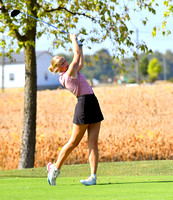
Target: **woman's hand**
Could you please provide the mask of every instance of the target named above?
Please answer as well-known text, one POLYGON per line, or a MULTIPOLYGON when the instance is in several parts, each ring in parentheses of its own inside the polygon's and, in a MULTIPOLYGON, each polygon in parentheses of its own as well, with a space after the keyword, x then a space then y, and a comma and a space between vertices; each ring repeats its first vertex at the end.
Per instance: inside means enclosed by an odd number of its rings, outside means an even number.
POLYGON ((71 41, 75 40, 76 41, 77 36, 75 34, 71 33, 70 34, 70 39, 71 41))

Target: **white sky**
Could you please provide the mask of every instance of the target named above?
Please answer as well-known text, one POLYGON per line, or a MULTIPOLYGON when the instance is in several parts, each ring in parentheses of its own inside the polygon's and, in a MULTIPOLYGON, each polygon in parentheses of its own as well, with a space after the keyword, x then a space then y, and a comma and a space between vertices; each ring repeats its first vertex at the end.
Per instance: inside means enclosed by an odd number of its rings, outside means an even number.
MULTIPOLYGON (((144 12, 139 12, 133 13, 131 20, 129 24, 129 27, 135 31, 137 27, 138 28, 139 34, 139 43, 144 40, 148 47, 154 51, 158 51, 164 54, 167 50, 171 50, 173 53, 173 15, 172 15, 167 19, 167 23, 166 30, 168 29, 171 30, 172 34, 166 37, 163 37, 161 31, 162 33, 162 28, 163 14, 165 10, 165 6, 162 6, 156 9, 158 10, 156 14, 157 15, 149 14, 148 12, 142 11, 144 12), (158 29, 160 27, 161 29, 159 33, 157 33, 156 37, 153 38, 152 34, 152 30, 155 25, 158 29), (148 17, 148 22, 146 26, 142 25, 141 18, 146 18, 144 17, 148 17)), ((92 49, 83 48, 84 54, 92 54, 101 49, 101 48, 105 48, 110 49, 111 47, 111 42, 107 39, 104 43, 98 44, 91 44, 92 49)), ((36 50, 48 50, 51 46, 52 39, 51 38, 48 40, 46 35, 40 38, 37 42, 36 50)), ((66 54, 70 53, 61 48, 55 50, 54 54, 61 53, 68 53, 66 54)), ((79 26, 86 23, 79 22, 78 26, 79 26)), ((134 34, 134 36, 133 40, 136 41, 136 34, 134 34)), ((162 0, 156 0, 160 2, 164 2, 162 0)), ((90 29, 92 25, 89 25, 88 29, 90 29)))

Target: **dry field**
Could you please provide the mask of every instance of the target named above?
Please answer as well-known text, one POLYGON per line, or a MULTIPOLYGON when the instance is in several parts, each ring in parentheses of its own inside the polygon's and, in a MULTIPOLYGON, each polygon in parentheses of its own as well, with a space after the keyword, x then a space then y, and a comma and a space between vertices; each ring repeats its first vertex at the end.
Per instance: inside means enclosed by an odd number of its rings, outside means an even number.
MULTIPOLYGON (((102 124, 99 141, 99 162, 112 161, 150 160, 153 159, 173 159, 173 85, 169 84, 160 84, 158 85, 148 86, 144 85, 136 87, 104 87, 94 88, 94 92, 98 98, 105 119, 102 124)), ((38 92, 37 121, 37 139, 35 159, 35 167, 45 166, 50 161, 54 162, 56 159, 60 150, 70 137, 72 128, 72 121, 74 109, 76 102, 76 98, 66 90, 57 89, 52 91, 48 90, 38 92)), ((23 113, 24 95, 23 91, 11 90, 3 94, 0 92, 0 169, 14 169, 18 167, 23 123, 23 113)), ((87 133, 80 144, 69 157, 65 164, 84 163, 88 161, 87 133)))

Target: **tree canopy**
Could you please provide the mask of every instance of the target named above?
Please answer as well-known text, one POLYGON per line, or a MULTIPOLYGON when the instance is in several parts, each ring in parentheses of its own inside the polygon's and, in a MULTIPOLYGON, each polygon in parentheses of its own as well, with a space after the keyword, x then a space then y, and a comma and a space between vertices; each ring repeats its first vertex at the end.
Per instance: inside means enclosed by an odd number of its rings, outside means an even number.
MULTIPOLYGON (((163 35, 170 34, 170 31, 165 29, 167 23, 166 19, 170 16, 173 11, 173 6, 170 0, 159 1, 157 0, 126 0, 122 1, 118 0, 86 0, 82 1, 76 0, 67 0, 57 1, 55 0, 50 3, 43 0, 36 0, 32 8, 33 13, 36 17, 56 26, 61 29, 70 32, 74 30, 84 38, 86 38, 86 46, 90 41, 94 43, 100 43, 109 38, 112 44, 110 48, 115 58, 119 59, 119 56, 122 56, 132 50, 134 56, 137 57, 136 49, 139 49, 146 53, 151 53, 151 51, 144 42, 141 44, 137 44, 131 39, 135 31, 129 28, 128 24, 134 12, 141 12, 147 9, 149 13, 156 14, 157 8, 163 4, 165 8, 164 16, 165 20, 159 24, 162 26, 158 27, 153 26, 153 36, 155 36, 160 29, 163 35), (128 46, 128 50, 124 48, 128 46), (89 19, 86 22, 85 19, 89 19)), ((6 50, 9 54, 14 51, 18 52, 28 43, 34 43, 30 40, 27 40, 26 34, 27 34, 31 26, 28 22, 36 23, 34 20, 29 20, 26 16, 21 14, 15 18, 10 17, 10 13, 13 9, 17 9, 32 15, 29 4, 30 0, 24 1, 26 0, 0 0, 0 9, 1 13, 0 20, 1 27, 0 28, 0 33, 8 32, 8 35, 14 38, 10 42, 2 41, 0 46, 5 46, 6 50)), ((37 30, 36 36, 38 40, 43 34, 47 34, 49 39, 50 35, 54 35, 54 48, 58 48, 60 46, 67 48, 67 44, 69 41, 68 36, 40 22, 37 22, 37 30)), ((148 16, 146 16, 140 20, 145 26, 149 20, 148 16)))
POLYGON ((149 63, 148 68, 147 72, 148 71, 150 81, 152 81, 152 82, 156 80, 157 79, 159 74, 162 70, 161 65, 158 60, 157 58, 153 58, 149 63))

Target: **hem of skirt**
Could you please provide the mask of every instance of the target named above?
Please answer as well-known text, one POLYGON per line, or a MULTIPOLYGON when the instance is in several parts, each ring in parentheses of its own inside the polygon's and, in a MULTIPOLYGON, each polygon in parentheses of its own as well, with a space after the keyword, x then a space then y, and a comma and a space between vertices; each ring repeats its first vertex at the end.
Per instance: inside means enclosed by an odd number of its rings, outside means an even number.
POLYGON ((73 121, 73 123, 79 125, 92 124, 100 122, 104 120, 104 118, 102 119, 90 122, 89 121, 87 122, 79 122, 73 121))

